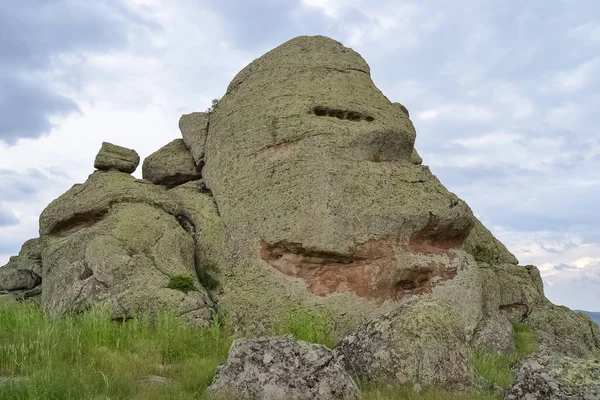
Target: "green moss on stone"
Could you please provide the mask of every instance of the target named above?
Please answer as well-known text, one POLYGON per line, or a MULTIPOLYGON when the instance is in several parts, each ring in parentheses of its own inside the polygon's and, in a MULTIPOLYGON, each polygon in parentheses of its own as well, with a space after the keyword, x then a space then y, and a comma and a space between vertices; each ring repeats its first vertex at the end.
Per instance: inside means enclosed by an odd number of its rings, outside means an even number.
POLYGON ((497 263, 499 258, 496 250, 492 248, 486 246, 480 245, 475 245, 475 251, 474 256, 476 261, 491 264, 497 263))
POLYGON ((192 278, 182 275, 176 275, 171 277, 167 288, 178 290, 185 293, 195 290, 194 282, 192 278))

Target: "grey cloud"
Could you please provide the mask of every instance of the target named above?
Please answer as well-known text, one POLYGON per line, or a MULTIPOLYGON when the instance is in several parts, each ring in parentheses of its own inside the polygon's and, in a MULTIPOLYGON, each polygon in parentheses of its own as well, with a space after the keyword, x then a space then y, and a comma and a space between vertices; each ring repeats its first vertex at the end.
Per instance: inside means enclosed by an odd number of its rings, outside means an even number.
POLYGON ((10 211, 5 209, 0 204, 0 227, 6 226, 10 226, 18 224, 19 222, 18 218, 10 211))
MULTIPOLYGON (((84 2, 73 0, 21 0, 0 2, 0 116, 0 140, 12 145, 18 138, 36 138, 52 129, 48 117, 56 115, 64 115, 77 110, 76 103, 56 92, 51 83, 41 76, 60 64, 59 56, 66 54, 80 55, 86 52, 97 52, 121 48, 128 44, 128 32, 133 29, 157 28, 139 17, 121 0, 109 0, 101 2, 84 2)), ((72 74, 68 73, 68 79, 74 79, 72 74)))
POLYGON ((247 50, 256 50, 260 53, 299 35, 310 35, 322 33, 327 33, 321 28, 327 25, 327 18, 318 10, 302 7, 300 0, 234 0, 230 1, 219 1, 211 4, 212 9, 228 21, 229 32, 236 45, 247 50))
POLYGON ((0 169, 0 181, 2 185, 2 189, 0 192, 0 202, 21 202, 31 200, 37 192, 50 186, 56 184, 57 179, 63 181, 69 176, 62 171, 55 168, 51 168, 42 172, 38 169, 32 169, 22 172, 4 169, 0 169))
POLYGON ((591 279, 588 277, 579 279, 564 279, 558 280, 552 284, 546 284, 544 289, 547 297, 552 301, 558 304, 577 309, 584 309, 590 311, 600 311, 599 305, 600 303, 600 292, 598 292, 598 287, 600 283, 597 279, 591 279))
POLYGON ((558 264, 553 267, 553 269, 560 271, 566 269, 573 269, 577 268, 566 264, 558 264))

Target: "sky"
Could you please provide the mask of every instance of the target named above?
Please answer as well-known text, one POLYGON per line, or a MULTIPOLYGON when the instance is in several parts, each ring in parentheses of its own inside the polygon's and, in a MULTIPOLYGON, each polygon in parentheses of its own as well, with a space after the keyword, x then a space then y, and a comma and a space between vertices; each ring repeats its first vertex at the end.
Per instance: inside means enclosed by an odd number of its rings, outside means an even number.
POLYGON ((474 212, 517 257, 522 265, 533 264, 539 266, 549 300, 573 308, 600 312, 600 62, 600 3, 596 0, 454 0, 450 2, 439 0, 105 0, 99 3, 85 0, 23 0, 0 2, 0 265, 4 265, 26 239, 37 236, 39 214, 49 202, 93 172, 93 160, 103 140, 136 149, 143 158, 180 135, 177 125, 180 114, 206 110, 213 98, 221 97, 233 76, 252 60, 297 35, 327 35, 358 51, 369 62, 374 82, 390 100, 406 105, 417 131, 416 149, 443 184, 469 204, 474 212))

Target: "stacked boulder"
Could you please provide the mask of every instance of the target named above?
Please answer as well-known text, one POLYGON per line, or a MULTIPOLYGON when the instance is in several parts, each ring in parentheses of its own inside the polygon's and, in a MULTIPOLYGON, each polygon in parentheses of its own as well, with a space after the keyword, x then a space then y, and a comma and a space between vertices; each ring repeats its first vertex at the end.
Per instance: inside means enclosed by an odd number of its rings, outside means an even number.
MULTIPOLYGON (((468 352, 476 348, 505 353, 514 350, 513 323, 531 324, 544 344, 544 365, 599 357, 600 331, 587 317, 550 303, 545 297, 539 272, 535 266, 519 266, 516 258, 476 219, 468 205, 440 183, 414 149, 416 132, 405 106, 389 101, 372 82, 368 65, 358 53, 329 38, 317 36, 292 39, 249 64, 235 77, 212 112, 182 115, 179 125, 183 139, 174 140, 144 160, 141 181, 131 176, 140 161, 135 151, 104 143, 95 161, 97 171, 50 204, 41 214, 38 252, 24 251, 0 271, 0 293, 25 293, 40 287, 43 306, 54 315, 77 312, 99 302, 109 306, 117 319, 126 319, 138 312, 171 311, 193 324, 207 324, 215 312, 225 311, 238 330, 256 335, 272 332, 291 308, 328 314, 336 334, 343 338, 331 354, 312 352, 318 360, 333 360, 357 378, 390 384, 420 384, 464 389, 477 382, 468 352), (182 276, 192 281, 194 290, 184 292, 170 285, 172 278, 182 276)), ((223 376, 237 368, 224 366, 214 385, 215 392, 237 387, 223 376)), ((281 388, 285 378, 247 378, 247 382, 270 382, 276 392, 293 393, 281 388)), ((341 397, 301 392, 309 398, 353 398, 352 385, 343 385, 341 397)), ((260 399, 259 389, 242 389, 260 399)), ((241 348, 272 345, 261 341, 241 348)), ((316 382, 314 387, 333 388, 328 384, 316 382)), ((516 391, 527 397, 523 384, 516 391)), ((332 366, 333 377, 340 372, 332 366)))

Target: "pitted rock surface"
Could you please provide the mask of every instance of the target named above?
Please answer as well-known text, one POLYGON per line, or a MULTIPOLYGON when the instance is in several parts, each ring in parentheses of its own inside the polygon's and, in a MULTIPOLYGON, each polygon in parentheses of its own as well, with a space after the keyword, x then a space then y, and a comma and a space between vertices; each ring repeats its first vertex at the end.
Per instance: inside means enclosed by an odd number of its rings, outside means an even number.
POLYGON ((360 399, 360 393, 354 381, 337 362, 331 351, 324 346, 297 340, 290 334, 281 337, 250 339, 238 339, 233 343, 228 356, 227 362, 219 367, 212 384, 208 389, 209 393, 223 399, 258 400, 309 400, 360 399))
POLYGON ((142 167, 142 177, 150 181, 155 184, 170 187, 174 187, 190 181, 196 180, 202 178, 198 169, 190 152, 182 139, 176 139, 150 155, 144 161, 142 167))
POLYGON ((23 299, 39 297, 41 293, 42 271, 42 263, 41 258, 42 244, 38 238, 29 240, 23 244, 18 255, 11 257, 8 263, 0 269, 0 296, 8 296, 17 299, 23 299))
POLYGON ((453 309, 447 306, 427 300, 422 300, 409 304, 405 304, 397 310, 372 321, 344 337, 334 350, 340 361, 351 375, 370 381, 386 384, 412 384, 416 383, 427 386, 437 386, 461 389, 470 386, 474 378, 474 374, 470 361, 465 333, 459 317, 453 309))
POLYGON ((94 168, 101 170, 109 170, 113 169, 127 173, 133 173, 139 164, 140 158, 136 151, 107 142, 103 142, 100 150, 96 157, 94 164, 94 168))
POLYGON ((203 165, 204 161, 205 145, 208 132, 210 114, 203 112, 194 112, 192 113, 182 115, 179 121, 179 128, 183 138, 183 140, 189 149, 196 164, 200 167, 203 165))
POLYGON ((198 280, 195 268, 195 252, 194 239, 181 225, 177 218, 182 211, 164 187, 137 180, 127 174, 116 171, 96 171, 84 184, 75 186, 53 202, 42 213, 39 226, 45 243, 42 254, 43 268, 43 304, 51 314, 58 315, 85 310, 94 304, 103 303, 109 306, 115 319, 127 319, 140 312, 154 314, 161 311, 169 311, 194 325, 207 325, 212 319, 214 304, 198 280), (168 287, 171 278, 175 276, 187 276, 195 283, 195 290, 186 293, 168 287))
POLYGON ((600 400, 600 359, 588 360, 568 357, 546 356, 544 357, 534 357, 521 362, 517 367, 516 379, 514 383, 505 395, 505 400, 600 400))
POLYGON ((467 204, 446 189, 424 164, 414 146, 416 133, 406 107, 385 97, 371 80, 369 67, 358 53, 329 38, 304 36, 290 40, 247 65, 233 80, 212 112, 182 115, 179 125, 183 138, 167 145, 146 160, 143 175, 152 181, 130 177, 140 160, 135 151, 104 143, 94 165, 98 168, 83 184, 75 185, 46 208, 40 216, 40 239, 24 245, 21 253, 0 270, 0 295, 19 298, 38 297, 52 315, 83 311, 95 303, 109 304, 115 319, 126 319, 138 312, 171 311, 194 325, 207 325, 215 312, 227 313, 234 328, 254 334, 272 334, 290 309, 326 314, 336 337, 345 337, 336 350, 350 371, 373 381, 464 388, 475 380, 466 352, 476 347, 509 354, 514 348, 512 323, 528 323, 551 355, 588 361, 597 359, 600 352, 600 331, 587 317, 551 304, 545 297, 539 270, 533 266, 519 266, 516 258, 473 214, 467 204), (166 287, 175 275, 191 278, 195 290, 186 293, 166 287))
POLYGON ((395 303, 431 291, 442 282, 453 280, 457 273, 454 255, 466 256, 463 247, 476 220, 468 206, 440 183, 426 166, 420 165, 420 158, 414 149, 415 131, 405 106, 389 101, 373 83, 368 66, 359 54, 332 39, 317 36, 292 39, 254 61, 236 76, 211 114, 205 148, 203 178, 213 195, 220 215, 230 235, 230 245, 243 261, 218 277, 223 286, 218 300, 244 320, 264 320, 265 304, 276 310, 286 310, 286 303, 321 304, 338 317, 350 310, 337 325, 345 333, 369 317, 392 310, 395 303))

